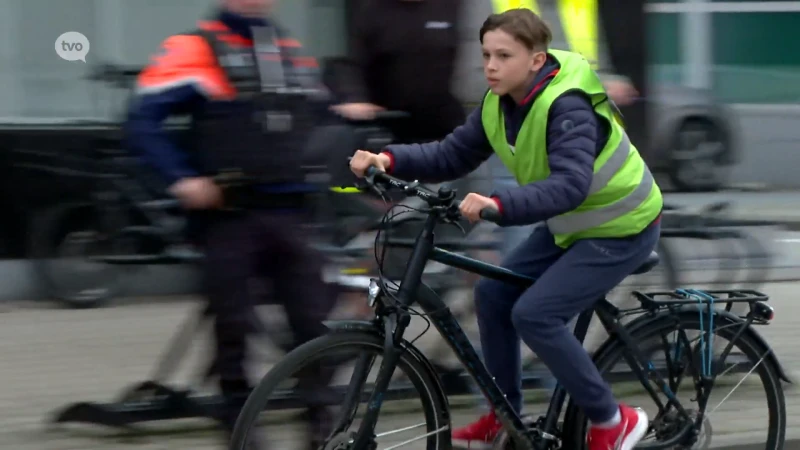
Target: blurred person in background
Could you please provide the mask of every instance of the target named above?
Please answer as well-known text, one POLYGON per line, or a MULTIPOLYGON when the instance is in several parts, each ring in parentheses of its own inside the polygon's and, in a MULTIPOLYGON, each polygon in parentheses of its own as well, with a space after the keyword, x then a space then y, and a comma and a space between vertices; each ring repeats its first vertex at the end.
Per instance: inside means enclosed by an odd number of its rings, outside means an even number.
POLYGON ((458 33, 460 16, 464 0, 359 0, 355 2, 348 56, 339 62, 336 79, 331 87, 341 104, 334 109, 342 115, 351 119, 371 120, 381 110, 403 111, 411 116, 407 119, 392 121, 387 126, 399 142, 421 142, 441 139, 465 120, 464 106, 451 92, 459 42, 458 33))
MULTIPOLYGON (((229 434, 253 384, 245 372, 246 338, 254 329, 255 307, 250 287, 254 278, 266 278, 277 301, 284 306, 294 337, 292 347, 312 339, 327 331, 322 322, 332 310, 334 301, 321 278, 321 258, 307 246, 308 237, 300 230, 307 219, 306 200, 318 187, 308 182, 303 167, 309 157, 303 150, 310 127, 317 124, 316 108, 327 113, 329 106, 323 99, 325 91, 314 82, 315 59, 299 55, 299 43, 285 34, 270 14, 276 0, 219 0, 219 7, 209 19, 198 23, 198 31, 170 36, 139 77, 126 128, 129 145, 169 183, 169 190, 189 211, 191 232, 205 250, 205 291, 215 319, 216 365, 225 406, 219 417, 229 434), (169 136, 163 123, 169 116, 191 114, 193 149, 180 146, 169 136), (259 181, 237 185, 237 189, 223 189, 217 176, 231 168, 242 171, 243 178, 259 181), (296 88, 291 96, 275 86, 296 88)), ((322 409, 312 410, 308 416, 313 430, 323 430, 326 421, 322 409)), ((323 432, 309 434, 312 446, 323 432)))
MULTIPOLYGON (((387 128, 396 142, 427 142, 442 139, 466 119, 465 107, 452 91, 452 87, 457 61, 463 4, 468 0, 353 0, 348 55, 333 60, 328 83, 338 104, 334 109, 338 114, 354 121, 369 121, 375 118, 377 112, 387 110, 408 113, 408 118, 380 120, 379 124, 387 128)), ((401 276, 410 251, 391 248, 384 263, 384 274, 392 278, 401 276)), ((398 238, 413 238, 418 230, 414 227, 399 227, 391 232, 398 238)), ((456 240, 464 236, 456 227, 447 227, 438 232, 442 238, 456 240)), ((466 189, 467 180, 459 180, 452 185, 460 191, 466 189)), ((404 199, 403 193, 392 193, 387 196, 392 202, 404 199)), ((385 209, 382 202, 375 206, 381 215, 385 209)))

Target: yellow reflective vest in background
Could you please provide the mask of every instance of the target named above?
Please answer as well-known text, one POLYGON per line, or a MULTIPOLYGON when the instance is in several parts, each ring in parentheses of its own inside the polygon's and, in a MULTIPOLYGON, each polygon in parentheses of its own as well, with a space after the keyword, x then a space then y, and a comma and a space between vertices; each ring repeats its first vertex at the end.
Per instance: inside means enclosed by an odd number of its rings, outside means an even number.
POLYGON ((500 13, 511 9, 522 8, 530 9, 548 22, 553 32, 554 42, 565 41, 569 48, 561 48, 580 54, 589 61, 594 69, 598 69, 599 63, 598 14, 598 0, 542 0, 542 2, 556 2, 558 14, 558 22, 544 14, 538 0, 492 0, 494 13, 500 13))

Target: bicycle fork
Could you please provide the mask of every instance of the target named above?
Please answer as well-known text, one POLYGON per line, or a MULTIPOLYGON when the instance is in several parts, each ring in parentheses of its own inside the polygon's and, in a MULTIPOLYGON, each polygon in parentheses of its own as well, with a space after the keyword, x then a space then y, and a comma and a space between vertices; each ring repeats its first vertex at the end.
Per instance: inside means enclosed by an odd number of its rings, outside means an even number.
MULTIPOLYGON (((410 313, 401 310, 387 316, 383 323, 385 336, 383 359, 371 394, 367 403, 367 409, 353 443, 352 449, 375 449, 375 443, 371 442, 374 437, 374 431, 384 398, 403 350, 399 344, 402 340, 403 334, 410 323, 410 313)), ((361 386, 365 382, 371 363, 360 357, 353 377, 359 377, 355 384, 358 390, 355 398, 351 399, 352 392, 348 392, 346 403, 348 407, 347 400, 359 402, 361 386)))

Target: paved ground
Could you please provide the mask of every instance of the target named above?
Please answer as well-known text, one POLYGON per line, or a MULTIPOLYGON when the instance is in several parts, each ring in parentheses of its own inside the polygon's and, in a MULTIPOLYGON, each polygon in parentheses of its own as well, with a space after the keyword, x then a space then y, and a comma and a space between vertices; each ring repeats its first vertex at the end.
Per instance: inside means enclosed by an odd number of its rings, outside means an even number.
MULTIPOLYGON (((175 433, 174 423, 148 426, 149 434, 136 437, 121 437, 102 429, 93 428, 77 430, 52 429, 44 426, 46 418, 54 409, 73 401, 113 399, 125 385, 147 378, 153 363, 176 326, 196 304, 187 298, 168 301, 121 303, 109 308, 94 310, 61 310, 38 304, 12 304, 3 306, 3 325, 0 329, 0 379, 4 388, 0 393, 0 442, 17 450, 59 450, 107 448, 140 450, 216 448, 215 436, 201 423, 188 422, 179 424, 187 432, 175 433)), ((800 353, 796 345, 796 331, 800 324, 800 284, 770 284, 764 288, 773 296, 776 318, 773 325, 760 329, 789 371, 800 373, 800 353)), ((751 400, 752 392, 737 391, 719 410, 714 421, 715 444, 744 443, 760 436, 753 434, 764 422, 766 408, 751 400)), ((800 429, 800 394, 787 388, 787 410, 791 437, 800 429)), ((188 380, 208 349, 201 340, 195 347, 190 363, 186 365, 176 380, 188 380)), ((475 412, 462 410, 455 413, 454 423, 465 423, 475 412)), ((414 421, 413 417, 397 416, 387 426, 396 427, 414 421)), ((537 413, 540 408, 533 403, 528 410, 537 413)), ((397 440, 408 439, 407 435, 400 435, 397 440)), ((763 393, 755 399, 763 400, 763 393)))

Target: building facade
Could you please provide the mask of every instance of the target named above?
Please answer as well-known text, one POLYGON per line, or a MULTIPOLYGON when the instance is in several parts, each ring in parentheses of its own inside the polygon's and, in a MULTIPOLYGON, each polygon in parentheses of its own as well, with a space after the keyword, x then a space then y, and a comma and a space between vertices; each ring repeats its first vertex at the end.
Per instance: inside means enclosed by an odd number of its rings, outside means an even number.
MULTIPOLYGON (((128 65, 143 65, 165 37, 179 31, 192 29, 197 19, 212 10, 215 0, 0 0, 0 34, 3 38, 0 44, 0 99, 0 118, 5 121, 44 119, 80 119, 109 118, 119 111, 120 102, 125 94, 84 79, 90 65, 106 62, 128 65), (55 53, 55 39, 66 31, 77 31, 87 36, 91 44, 86 63, 62 61, 55 53)), ((282 20, 318 55, 338 54, 343 51, 345 32, 344 0, 283 0, 280 5, 282 20)))
POLYGON ((740 105, 800 105, 800 54, 793 49, 800 40, 800 1, 727 1, 713 0, 651 1, 647 2, 650 62, 654 79, 691 85, 711 89, 720 101, 740 105))
MULTIPOLYGON (((87 64, 106 62, 134 65, 144 64, 163 38, 178 30, 191 29, 196 19, 209 11, 215 2, 209 0, 0 0, 0 33, 4 38, 0 47, 0 96, 0 116, 6 120, 25 119, 108 118, 118 111, 121 93, 81 78, 88 72, 86 63, 61 61, 54 53, 55 38, 65 31, 80 31, 92 42, 87 64)), ((740 104, 800 104, 800 54, 787 48, 800 40, 800 1, 729 1, 707 0, 661 1, 647 3, 651 75, 654 80, 682 83, 711 89, 724 102, 740 104)), ((281 0, 279 6, 281 18, 316 56, 330 56, 344 52, 346 41, 346 0, 281 0)), ((461 73, 461 91, 470 91, 481 78, 475 59, 464 56, 466 67, 461 73)), ((474 40, 474 31, 465 30, 464 44, 474 40)), ((466 20, 469 25, 481 23, 477 17, 466 20)), ((465 11, 480 11, 484 8, 470 7, 465 11)))

